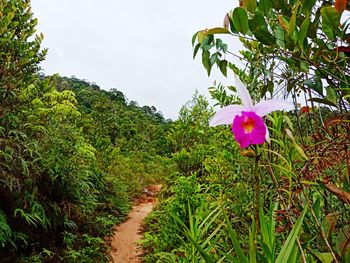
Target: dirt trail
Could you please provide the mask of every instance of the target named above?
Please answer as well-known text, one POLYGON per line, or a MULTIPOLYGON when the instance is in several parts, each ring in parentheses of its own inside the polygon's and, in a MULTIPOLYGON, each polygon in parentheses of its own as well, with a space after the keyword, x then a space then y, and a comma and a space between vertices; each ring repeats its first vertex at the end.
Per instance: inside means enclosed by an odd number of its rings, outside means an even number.
POLYGON ((143 236, 139 232, 143 220, 152 210, 154 206, 156 201, 155 197, 162 185, 153 185, 148 187, 144 191, 144 195, 139 199, 135 203, 132 210, 129 215, 128 219, 123 223, 118 226, 115 232, 113 239, 111 243, 112 248, 110 254, 112 258, 111 262, 118 263, 137 263, 141 262, 139 258, 141 253, 136 242, 140 240, 143 236))

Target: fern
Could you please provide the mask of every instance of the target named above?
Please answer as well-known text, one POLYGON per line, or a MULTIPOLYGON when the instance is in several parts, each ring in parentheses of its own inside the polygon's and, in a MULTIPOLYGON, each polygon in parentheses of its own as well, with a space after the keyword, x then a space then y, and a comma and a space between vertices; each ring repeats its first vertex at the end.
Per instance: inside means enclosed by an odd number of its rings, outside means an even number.
POLYGON ((3 249, 5 247, 7 243, 11 243, 12 233, 12 231, 6 220, 6 216, 2 210, 0 208, 0 245, 3 249))

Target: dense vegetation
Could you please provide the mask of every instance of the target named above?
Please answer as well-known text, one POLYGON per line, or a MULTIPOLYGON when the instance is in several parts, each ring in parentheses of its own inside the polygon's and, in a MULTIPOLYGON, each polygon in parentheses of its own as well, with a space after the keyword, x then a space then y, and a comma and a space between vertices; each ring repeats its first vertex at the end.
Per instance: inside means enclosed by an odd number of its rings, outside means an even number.
POLYGON ((164 141, 165 134, 169 123, 154 107, 139 107, 135 101, 129 101, 123 93, 115 89, 105 91, 95 84, 72 77, 46 76, 40 75, 39 63, 45 58, 46 50, 41 48, 42 35, 34 36, 37 21, 32 16, 29 0, 14 1, 0 0, 0 29, 1 33, 0 50, 0 230, 0 262, 107 262, 106 249, 106 237, 111 234, 112 227, 126 216, 132 199, 141 192, 143 186, 162 180, 168 165, 167 155, 170 149, 164 141))
MULTIPOLYGON (((250 107, 251 113, 263 123, 264 141, 258 143, 251 138, 247 148, 236 133, 236 120, 242 112, 224 118, 231 118, 229 125, 209 126, 222 111, 216 112, 202 95, 196 93, 190 101, 182 107, 176 121, 165 120, 155 107, 140 106, 116 89, 107 91, 92 83, 72 77, 46 76, 40 74, 40 62, 44 60, 47 51, 41 48, 42 35, 35 35, 36 20, 31 13, 29 0, 0 0, 0 256, 0 262, 107 262, 107 240, 112 228, 128 214, 131 199, 139 194, 145 185, 162 182, 163 186, 158 205, 146 220, 143 244, 146 262, 340 262, 350 262, 350 88, 349 47, 348 22, 340 19, 347 6, 346 1, 287 0, 244 0, 225 16, 224 26, 199 31, 193 36, 194 56, 201 54, 202 63, 208 74, 216 67, 228 79, 239 78, 232 86, 215 85, 209 89, 217 107, 234 109, 252 99, 255 104, 273 108, 267 116, 250 107), (222 34, 240 39, 245 49, 234 55, 225 42, 217 37, 222 34), (261 101, 275 98, 292 101, 294 109, 282 112, 279 107, 261 101), (235 58, 245 66, 233 64, 235 58), (265 124, 269 131, 269 139, 266 135, 265 124)), ((244 129, 250 135, 255 124, 250 122, 244 129)))
MULTIPOLYGON (((350 114, 348 21, 343 22, 340 18, 347 5, 346 1, 272 0, 241 0, 240 5, 226 15, 223 27, 201 30, 193 36, 194 56, 201 54, 202 63, 209 75, 215 66, 231 80, 235 73, 246 85, 254 103, 277 97, 287 99, 294 102, 294 110, 286 112, 273 112, 263 119, 270 132, 270 141, 260 145, 253 143, 248 148, 236 143, 235 124, 237 116, 232 115, 233 137, 230 126, 209 127, 208 123, 214 114, 213 110, 201 96, 195 96, 192 101, 183 107, 178 120, 174 122, 167 136, 173 150, 172 158, 178 167, 167 178, 158 206, 147 219, 145 237, 143 241, 146 262, 341 262, 350 262, 350 114), (239 39, 245 48, 238 54, 233 54, 225 42, 217 37, 222 34, 239 39), (240 61, 237 65, 230 61, 240 61)), ((209 89, 212 97, 220 107, 230 105, 232 111, 247 101, 238 82, 225 88, 221 83, 209 89), (235 90, 241 97, 235 96, 235 90)))

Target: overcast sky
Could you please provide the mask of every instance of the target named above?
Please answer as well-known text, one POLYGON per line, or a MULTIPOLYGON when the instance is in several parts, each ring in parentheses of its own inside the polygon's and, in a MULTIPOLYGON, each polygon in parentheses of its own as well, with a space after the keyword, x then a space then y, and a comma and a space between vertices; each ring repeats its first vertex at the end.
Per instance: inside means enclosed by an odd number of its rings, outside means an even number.
MULTIPOLYGON (((232 83, 232 79, 226 80, 221 77, 215 68, 213 76, 208 78, 199 58, 192 60, 191 36, 198 30, 212 27, 221 26, 226 12, 232 9, 237 5, 239 1, 221 0, 200 0, 195 1, 185 0, 144 0, 132 1, 110 0, 62 0, 58 1, 38 0, 32 0, 32 7, 34 14, 38 19, 38 32, 42 32, 45 37, 42 47, 50 48, 45 62, 41 66, 46 74, 58 73, 63 76, 74 76, 96 83, 104 89, 116 88, 124 93, 129 99, 138 101, 140 105, 154 106, 164 114, 166 118, 175 119, 181 106, 193 96, 195 90, 209 97, 207 89, 215 79, 225 83, 232 83)), ((231 38, 228 44, 231 51, 237 51, 238 40, 231 38)))

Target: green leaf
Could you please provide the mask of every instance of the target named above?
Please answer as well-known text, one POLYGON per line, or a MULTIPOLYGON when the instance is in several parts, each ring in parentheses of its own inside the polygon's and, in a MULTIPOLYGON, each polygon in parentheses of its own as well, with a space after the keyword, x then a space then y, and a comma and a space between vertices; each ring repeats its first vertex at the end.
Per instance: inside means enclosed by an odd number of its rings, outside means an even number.
POLYGON ((202 53, 202 63, 205 68, 207 71, 208 75, 210 75, 211 68, 210 57, 210 52, 208 50, 204 50, 202 53))
POLYGON ((268 15, 272 7, 272 5, 271 0, 260 0, 258 4, 258 8, 265 16, 269 16, 268 15))
POLYGON ((269 46, 270 46, 274 45, 276 42, 276 38, 271 34, 267 31, 259 30, 255 32, 253 32, 253 33, 257 40, 263 44, 269 46))
POLYGON ((294 32, 296 23, 296 17, 298 8, 295 8, 290 19, 289 26, 289 34, 292 36, 294 32))
POLYGON ((240 33, 245 34, 248 32, 249 28, 248 21, 248 17, 247 13, 245 9, 240 7, 238 7, 234 9, 232 16, 232 20, 235 27, 240 33))
POLYGON ((278 46, 284 49, 285 48, 285 44, 284 40, 285 36, 285 31, 284 31, 282 26, 278 26, 276 30, 276 42, 278 46))
POLYGON ((227 28, 215 27, 217 28, 214 28, 207 30, 207 34, 230 34, 229 30, 225 29, 227 28))
POLYGON ((318 77, 316 76, 312 78, 305 81, 305 82, 303 83, 311 89, 315 91, 320 95, 323 96, 323 85, 321 79, 318 77))
POLYGON ((305 18, 300 28, 300 30, 298 34, 298 43, 301 49, 302 48, 303 50, 303 46, 304 40, 307 34, 309 26, 311 21, 310 22, 310 17, 306 17, 308 18, 305 18))
POLYGON ((249 252, 248 250, 249 256, 249 263, 256 263, 257 261, 257 251, 256 247, 254 243, 254 238, 255 234, 254 230, 255 226, 255 222, 253 222, 253 223, 250 230, 249 228, 249 252))
POLYGON ((290 33, 289 28, 290 30, 290 19, 284 16, 280 15, 279 14, 278 19, 279 23, 282 27, 287 33, 290 33))
POLYGON ((337 94, 335 89, 329 86, 327 88, 326 86, 327 96, 326 95, 327 99, 331 101, 335 104, 337 103, 337 94))
POLYGON ((227 228, 230 238, 234 246, 235 252, 237 255, 240 263, 248 263, 248 257, 247 257, 242 249, 239 244, 237 234, 235 230, 233 228, 229 219, 225 213, 224 212, 224 216, 226 224, 225 224, 227 228))
POLYGON ((303 0, 301 1, 302 5, 302 12, 307 15, 311 13, 313 7, 315 6, 316 0, 303 0))
POLYGON ((302 148, 297 144, 295 142, 294 146, 296 149, 305 160, 308 160, 309 159, 302 148))
POLYGON ((322 263, 331 263, 333 262, 333 258, 331 253, 322 253, 318 251, 313 249, 309 249, 310 252, 322 263))
POLYGON ((261 30, 266 30, 267 32, 267 25, 264 17, 262 13, 263 12, 257 11, 254 15, 252 19, 250 20, 249 21, 249 27, 252 32, 254 31, 261 30))
MULTIPOLYGON (((202 31, 198 31, 197 34, 198 43, 202 44, 202 42, 206 39, 207 35, 207 31, 205 30, 200 30, 202 31)), ((193 42, 193 39, 192 40, 193 42)))
POLYGON ((309 71, 309 63, 306 61, 300 61, 300 70, 303 72, 308 73, 309 71))
POLYGON ((258 41, 266 45, 273 45, 276 43, 276 39, 273 35, 269 33, 268 28, 263 15, 260 11, 256 11, 254 17, 250 20, 249 21, 249 27, 252 32, 258 41))
POLYGON ((221 60, 219 64, 219 67, 222 73, 226 78, 227 76, 227 67, 228 61, 226 60, 221 60))
POLYGON ((321 9, 322 25, 322 29, 325 34, 329 39, 334 40, 336 37, 338 31, 339 33, 340 15, 334 7, 330 6, 326 6, 321 9))
POLYGON ((276 263, 283 263, 288 262, 289 258, 296 256, 294 255, 299 251, 293 252, 294 245, 297 238, 302 227, 302 224, 308 207, 306 205, 304 209, 304 210, 299 218, 288 236, 286 241, 283 246, 275 262, 276 263))
POLYGON ((191 43, 192 41, 192 45, 193 47, 197 38, 198 32, 197 32, 192 36, 192 40, 191 43))
POLYGON ((198 51, 201 46, 201 44, 199 43, 195 46, 193 54, 193 60, 196 56, 198 51))
POLYGON ((247 9, 248 12, 253 12, 256 8, 257 4, 256 0, 243 0, 243 7, 247 9))
POLYGON ((337 107, 337 105, 333 102, 327 99, 319 98, 311 98, 307 101, 319 102, 317 103, 325 104, 330 106, 337 107))

